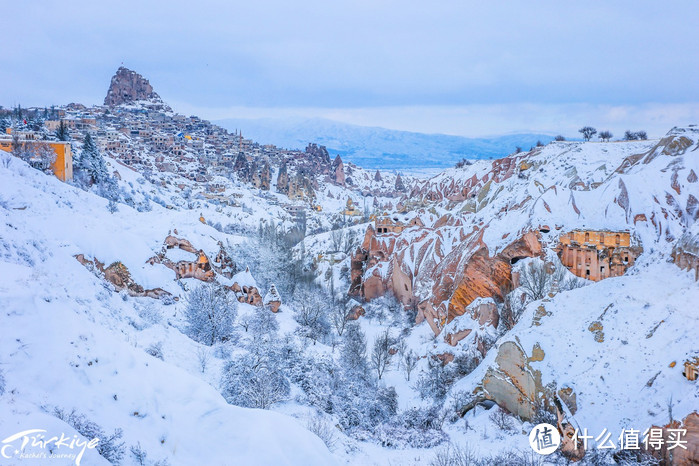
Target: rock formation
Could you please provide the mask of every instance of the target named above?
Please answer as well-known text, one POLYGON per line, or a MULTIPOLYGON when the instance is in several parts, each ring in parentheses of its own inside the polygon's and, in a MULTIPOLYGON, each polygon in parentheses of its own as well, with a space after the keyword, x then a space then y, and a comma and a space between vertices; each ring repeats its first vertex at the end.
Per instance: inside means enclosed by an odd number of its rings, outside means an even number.
POLYGON ((104 101, 104 106, 115 106, 125 104, 130 104, 140 101, 148 101, 152 106, 159 107, 164 110, 171 110, 163 102, 157 93, 153 89, 148 80, 139 74, 122 66, 117 71, 111 80, 110 86, 104 101))
POLYGON ((278 312, 280 306, 282 302, 279 294, 274 284, 272 284, 267 294, 265 295, 263 303, 265 307, 269 308, 274 313, 278 312))
POLYGON ((95 274, 112 284, 117 292, 125 290, 130 296, 139 297, 148 297, 156 299, 167 299, 172 295, 161 288, 149 289, 145 289, 133 280, 127 267, 122 263, 117 261, 105 268, 103 263, 96 258, 90 259, 86 258, 82 253, 75 256, 76 260, 95 274))
POLYGON ((699 281, 699 223, 695 223, 693 228, 682 236, 673 249, 672 254, 673 262, 680 268, 684 270, 690 270, 694 272, 695 281, 699 281))
MULTIPOLYGON (((204 281, 210 281, 214 280, 215 274, 208 257, 203 250, 196 250, 188 240, 169 235, 164 242, 163 250, 146 261, 149 265, 161 264, 169 268, 175 272, 176 279, 189 278, 195 278, 204 281), (196 259, 191 261, 181 260, 174 262, 167 257, 167 250, 177 248, 196 255, 196 259)), ((219 251, 218 257, 222 260, 221 266, 226 266, 226 260, 219 251)))
POLYGON ((642 248, 633 243, 632 235, 627 231, 613 231, 575 230, 560 236, 559 240, 558 253, 562 263, 570 272, 579 277, 595 281, 623 275, 629 267, 633 266, 636 259, 642 252, 642 248))
POLYGON ((345 186, 345 179, 344 166, 340 155, 337 155, 333 163, 333 167, 334 177, 333 181, 338 185, 345 186))
POLYGON ((282 162, 279 171, 276 184, 277 191, 284 194, 289 194, 289 179, 286 162, 282 162))
POLYGON ((662 441, 659 449, 650 448, 646 451, 663 462, 661 463, 676 466, 694 466, 699 464, 699 414, 695 411, 686 416, 682 421, 675 420, 668 424, 662 427, 654 426, 651 428, 663 432, 660 437, 662 441), (671 435, 676 437, 676 434, 671 434, 670 429, 685 429, 686 433, 681 438, 682 441, 686 441, 685 448, 679 447, 668 450, 669 441, 671 440, 671 435))
POLYGON ((399 192, 404 192, 406 189, 401 176, 399 173, 396 177, 395 184, 395 190, 399 192))
POLYGON ((269 191, 271 186, 271 170, 270 165, 268 160, 264 160, 260 173, 260 189, 264 190, 269 191))

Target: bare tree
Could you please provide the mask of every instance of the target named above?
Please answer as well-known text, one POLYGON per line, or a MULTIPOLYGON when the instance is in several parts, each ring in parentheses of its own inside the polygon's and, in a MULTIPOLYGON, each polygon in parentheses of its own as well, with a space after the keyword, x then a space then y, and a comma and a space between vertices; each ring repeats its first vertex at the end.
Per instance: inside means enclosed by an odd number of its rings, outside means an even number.
POLYGON ((202 375, 205 372, 210 358, 210 354, 206 347, 199 347, 197 350, 197 358, 202 375))
POLYGON ((248 314, 243 314, 238 320, 238 325, 242 328, 243 328, 245 332, 248 332, 250 326, 252 322, 252 317, 248 314))
POLYGON ((342 251, 343 247, 344 239, 344 230, 339 228, 331 231, 331 238, 333 251, 336 252, 342 251))
POLYGON ((379 380, 383 377, 382 376, 390 362, 390 342, 391 340, 388 328, 378 336, 374 341, 373 349, 371 355, 371 361, 373 366, 377 373, 379 380))
POLYGON ((403 360, 403 366, 407 381, 410 381, 410 376, 413 371, 417 365, 418 359, 417 355, 411 350, 407 351, 404 355, 403 360))
POLYGON ((646 131, 641 131, 633 132, 629 130, 626 130, 624 136, 624 140, 628 141, 637 140, 647 140, 647 135, 646 131))
POLYGON ((500 323, 504 332, 508 331, 513 328, 518 321, 526 306, 524 302, 516 297, 514 292, 505 296, 501 316, 500 323))
POLYGON ((565 141, 566 139, 565 137, 561 135, 557 135, 555 138, 555 141, 560 141, 558 142, 565 141))
POLYGON ((494 408, 492 412, 489 417, 492 422, 496 425, 496 427, 502 431, 510 431, 514 429, 511 415, 503 409, 499 407, 494 408))
POLYGON ((337 332, 338 336, 341 337, 345 330, 347 324, 349 320, 348 317, 348 313, 346 308, 346 304, 344 300, 334 304, 331 309, 331 320, 334 327, 337 332))
POLYGON ((578 131, 583 135, 585 141, 589 141, 596 133, 597 135, 597 130, 594 128, 590 126, 586 126, 582 128, 578 131))
POLYGON ((538 300, 544 298, 549 288, 551 276, 546 270, 544 263, 540 261, 533 261, 523 267, 520 273, 520 284, 524 291, 530 300, 538 300))
POLYGON ((604 141, 608 142, 613 136, 613 135, 610 131, 606 130, 599 133, 599 138, 604 141))

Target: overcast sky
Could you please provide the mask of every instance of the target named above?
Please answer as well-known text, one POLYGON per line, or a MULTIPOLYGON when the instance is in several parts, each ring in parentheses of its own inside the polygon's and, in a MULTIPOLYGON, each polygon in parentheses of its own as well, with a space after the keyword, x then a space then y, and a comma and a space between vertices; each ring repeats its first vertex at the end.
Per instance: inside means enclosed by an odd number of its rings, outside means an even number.
POLYGON ((625 129, 646 129, 652 136, 664 134, 671 126, 699 123, 699 6, 695 0, 656 1, 508 1, 504 2, 343 0, 207 1, 8 1, 3 5, 2 64, 0 68, 0 106, 39 106, 72 102, 101 104, 112 75, 121 63, 147 77, 161 97, 179 112, 215 119, 233 117, 311 116, 396 129, 477 136, 522 131, 573 134, 583 123, 620 133, 625 129))

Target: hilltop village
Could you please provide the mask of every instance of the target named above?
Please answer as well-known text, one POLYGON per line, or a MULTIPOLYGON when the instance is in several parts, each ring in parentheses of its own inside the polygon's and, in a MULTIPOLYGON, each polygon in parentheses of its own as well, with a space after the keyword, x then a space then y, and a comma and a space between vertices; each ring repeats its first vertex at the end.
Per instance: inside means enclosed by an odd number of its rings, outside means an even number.
MULTIPOLYGON (((39 148, 49 145, 58 155, 52 166, 57 177, 65 182, 72 179, 72 165, 86 134, 90 134, 103 154, 149 178, 154 174, 165 180, 170 175, 196 183, 200 197, 230 205, 237 205, 235 196, 225 192, 232 180, 244 183, 257 190, 284 194, 286 210, 296 216, 301 210, 322 211, 318 191, 325 183, 345 188, 341 207, 335 212, 348 217, 366 216, 384 207, 380 198, 393 198, 405 194, 407 189, 401 175, 385 174, 386 182, 379 171, 371 174, 351 164, 345 165, 339 155, 332 158, 325 147, 310 142, 304 151, 289 150, 245 139, 241 132, 232 133, 196 116, 186 116, 175 113, 165 104, 146 79, 135 72, 121 66, 113 77, 103 105, 90 107, 78 104, 47 108, 17 108, 0 112, 3 133, 0 137, 0 150, 11 151, 14 143, 39 148), (363 213, 356 203, 361 198, 364 202, 369 196, 371 204, 363 213)), ((192 188, 191 183, 175 182, 180 191, 192 188)))

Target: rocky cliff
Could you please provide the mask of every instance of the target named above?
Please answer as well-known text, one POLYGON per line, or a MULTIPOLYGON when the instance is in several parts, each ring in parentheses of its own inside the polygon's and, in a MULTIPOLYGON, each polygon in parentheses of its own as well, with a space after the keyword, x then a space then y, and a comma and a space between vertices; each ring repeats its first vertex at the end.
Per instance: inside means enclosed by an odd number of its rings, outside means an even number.
POLYGON ((150 106, 157 107, 164 110, 170 110, 160 97, 154 90, 148 80, 136 72, 121 66, 112 78, 107 94, 104 100, 104 105, 109 107, 127 104, 132 104, 136 102, 147 102, 150 106))

